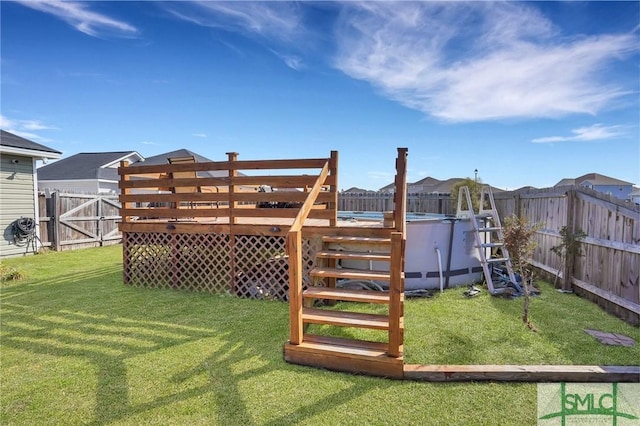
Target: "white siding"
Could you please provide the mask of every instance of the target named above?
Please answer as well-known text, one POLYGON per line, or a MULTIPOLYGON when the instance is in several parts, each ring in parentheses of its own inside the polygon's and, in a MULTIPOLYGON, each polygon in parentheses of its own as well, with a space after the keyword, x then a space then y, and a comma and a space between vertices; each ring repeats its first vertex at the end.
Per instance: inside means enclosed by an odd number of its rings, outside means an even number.
POLYGON ((13 238, 12 223, 22 217, 36 218, 34 174, 33 161, 31 157, 3 154, 0 158, 0 228, 3 233, 0 239, 0 256, 11 256, 25 253, 25 247, 15 246, 13 238))

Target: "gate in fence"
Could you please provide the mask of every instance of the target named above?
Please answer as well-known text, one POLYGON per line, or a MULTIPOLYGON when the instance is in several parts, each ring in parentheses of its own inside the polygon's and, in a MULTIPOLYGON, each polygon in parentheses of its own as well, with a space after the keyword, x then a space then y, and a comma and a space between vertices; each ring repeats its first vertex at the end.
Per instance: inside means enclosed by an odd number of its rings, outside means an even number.
POLYGON ((43 246, 57 251, 100 246, 121 242, 121 234, 118 229, 119 213, 120 204, 117 195, 60 193, 56 192, 49 195, 39 194, 40 221, 40 237, 43 246))

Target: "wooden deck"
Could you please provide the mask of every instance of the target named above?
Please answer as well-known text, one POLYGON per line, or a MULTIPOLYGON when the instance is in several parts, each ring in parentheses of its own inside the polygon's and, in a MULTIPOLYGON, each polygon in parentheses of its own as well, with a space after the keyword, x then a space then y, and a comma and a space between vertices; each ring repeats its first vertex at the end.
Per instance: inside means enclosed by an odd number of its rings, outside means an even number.
POLYGON ((640 367, 608 366, 408 365, 404 365, 403 350, 404 322, 404 263, 406 196, 406 149, 398 148, 393 211, 384 221, 362 220, 337 220, 338 154, 334 151, 328 158, 292 160, 238 161, 236 153, 228 153, 228 161, 128 167, 125 163, 119 168, 123 245, 124 281, 129 285, 230 293, 240 297, 288 297, 290 313, 289 339, 284 345, 284 357, 287 362, 340 371, 399 379, 438 381, 527 381, 640 382, 640 367), (306 325, 312 323, 330 326, 370 328, 387 331, 387 341, 381 343, 307 334, 306 325), (328 301, 340 300, 389 306, 387 315, 370 315, 354 312, 339 312, 312 306, 316 299, 328 301), (389 281, 389 293, 334 288, 338 278, 371 279, 389 281), (388 272, 359 271, 337 268, 337 262, 345 257, 389 263, 388 272), (319 170, 317 175, 300 174, 296 175, 265 174, 253 176, 241 175, 239 170, 315 169, 319 170), (257 190, 265 185, 283 190, 271 192, 257 190), (202 177, 208 171, 217 171, 217 177, 202 177))

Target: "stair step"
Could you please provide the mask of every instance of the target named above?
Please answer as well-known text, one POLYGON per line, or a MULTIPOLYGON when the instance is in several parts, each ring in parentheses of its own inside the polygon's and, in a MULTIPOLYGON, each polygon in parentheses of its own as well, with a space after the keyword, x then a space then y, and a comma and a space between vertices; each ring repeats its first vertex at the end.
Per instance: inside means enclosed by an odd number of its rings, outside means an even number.
POLYGON ((493 214, 491 213, 486 213, 482 212, 482 213, 477 214, 474 216, 478 219, 493 219, 493 214))
POLYGON ((486 248, 495 247, 503 247, 505 243, 499 242, 495 243, 484 243, 480 244, 480 247, 486 248))
POLYGON ((330 250, 326 251, 320 251, 316 253, 316 258, 339 259, 360 260, 383 261, 390 261, 391 257, 389 253, 379 253, 363 252, 341 251, 333 251, 330 250))
POLYGON ((390 281, 390 273, 386 271, 364 270, 341 268, 317 267, 310 271, 310 276, 315 277, 321 277, 350 279, 373 280, 390 281))
POLYGON ((332 346, 334 351, 348 353, 352 353, 369 356, 375 356, 384 355, 388 348, 388 344, 384 342, 376 342, 353 339, 311 334, 303 334, 303 343, 307 343, 310 347, 311 345, 324 346, 332 346))
POLYGON ((314 287, 310 287, 302 293, 304 298, 311 298, 337 300, 357 302, 383 304, 389 304, 389 293, 369 290, 361 290, 338 288, 314 287))
POLYGON ((504 263, 508 261, 510 259, 506 258, 491 258, 486 260, 488 264, 489 263, 504 263))
POLYGON ((354 243, 369 244, 390 245, 392 239, 388 238, 362 237, 344 236, 323 236, 321 240, 325 243, 354 243))
POLYGON ((395 357, 388 356, 386 352, 386 345, 381 343, 344 339, 332 337, 303 335, 303 341, 298 345, 286 343, 284 349, 284 357, 287 362, 353 373, 359 373, 401 379, 404 373, 404 367, 403 356, 395 357))
MULTIPOLYGON (((328 310, 309 308, 303 308, 302 313, 303 322, 309 323, 362 328, 385 330, 389 330, 389 319, 387 315, 368 314, 362 313, 328 310)), ((403 322, 401 317, 401 328, 403 322)))
POLYGON ((478 228, 478 231, 481 232, 491 232, 503 230, 502 229, 501 227, 484 227, 482 228, 478 228))

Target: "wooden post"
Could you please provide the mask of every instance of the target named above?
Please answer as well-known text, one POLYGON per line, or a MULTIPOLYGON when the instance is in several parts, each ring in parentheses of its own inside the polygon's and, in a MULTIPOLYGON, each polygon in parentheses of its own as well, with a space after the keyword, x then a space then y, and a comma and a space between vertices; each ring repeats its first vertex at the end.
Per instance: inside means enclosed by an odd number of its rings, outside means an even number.
POLYGON ((298 345, 302 342, 303 336, 302 305, 302 246, 301 231, 298 230, 289 232, 286 242, 287 248, 287 252, 289 255, 289 296, 290 318, 290 344, 298 345))
POLYGON ((333 195, 333 201, 329 203, 328 207, 332 209, 333 214, 330 220, 330 226, 333 227, 337 226, 338 197, 338 151, 331 151, 329 166, 329 175, 334 177, 335 181, 333 185, 330 186, 330 191, 333 195))
MULTIPOLYGON (((130 181, 131 177, 130 175, 125 173, 126 174, 120 174, 120 179, 121 183, 123 182, 130 181)), ((123 187, 123 185, 120 185, 120 190, 122 195, 129 195, 132 189, 123 187)), ((121 205, 121 209, 127 209, 131 208, 131 203, 127 202, 123 202, 121 205)), ((130 217, 122 215, 122 210, 120 213, 121 219, 123 223, 129 222, 130 217)), ((127 168, 129 164, 125 161, 120 161, 120 168, 123 169, 127 168)), ((126 170, 123 171, 126 172, 126 170)))
POLYGON ((396 160, 396 173, 394 199, 395 223, 396 230, 400 232, 404 235, 406 223, 406 199, 407 185, 406 176, 407 156, 408 148, 398 148, 398 156, 396 160))
POLYGON ((59 216, 61 215, 61 210, 59 194, 57 191, 52 194, 52 204, 50 213, 53 229, 51 233, 52 237, 52 245, 53 250, 57 251, 61 251, 61 231, 60 229, 61 225, 59 216))
POLYGON ((237 161, 238 153, 236 152, 227 152, 228 157, 228 161, 231 163, 228 171, 229 181, 229 189, 228 193, 229 197, 229 221, 230 225, 234 225, 237 223, 237 219, 234 214, 234 209, 237 208, 237 202, 235 199, 235 178, 237 175, 237 171, 232 163, 237 161))
POLYGON ((236 278, 236 263, 235 259, 236 255, 234 227, 230 227, 229 242, 229 270, 231 283, 230 283, 232 295, 237 295, 238 288, 236 278))
POLYGON ((403 264, 403 233, 394 231, 391 235, 391 249, 389 303, 389 334, 388 355, 392 357, 397 357, 401 356, 403 340, 403 330, 402 326, 403 308, 404 280, 402 276, 403 264))
MULTIPOLYGON (((566 225, 567 231, 573 234, 575 231, 575 222, 574 218, 575 214, 575 189, 571 189, 566 192, 567 200, 567 210, 566 225)), ((570 256, 567 252, 563 271, 562 290, 568 291, 572 289, 572 284, 574 261, 574 255, 570 256)))
MULTIPOLYGON (((329 203, 327 207, 333 211, 332 217, 329 221, 329 225, 333 227, 337 226, 338 198, 338 184, 337 180, 338 176, 338 151, 331 151, 331 154, 329 164, 329 175, 335 177, 335 183, 331 185, 329 190, 333 195, 333 201, 329 203)), ((330 277, 326 280, 328 288, 336 288, 337 280, 335 277, 330 277)), ((337 264, 337 259, 327 259, 327 266, 330 268, 336 268, 337 264)), ((331 306, 335 304, 336 301, 328 300, 324 302, 331 306)))
POLYGON ((102 211, 103 197, 99 195, 97 197, 97 230, 96 234, 99 241, 98 242, 101 247, 104 245, 103 232, 103 216, 102 211))
MULTIPOLYGON (((122 233, 123 255, 123 280, 125 284, 129 284, 130 270, 131 266, 129 250, 129 239, 127 233, 121 229, 122 233)), ((125 196, 131 193, 131 188, 124 188, 122 183, 130 180, 130 175, 126 174, 126 167, 128 167, 128 162, 121 160, 119 170, 120 181, 119 183, 120 193, 125 196), (125 174, 120 174, 121 171, 125 174)), ((123 215, 123 209, 127 209, 130 208, 130 203, 126 202, 121 202, 120 212, 119 212, 121 219, 121 223, 126 223, 130 220, 128 216, 123 215)))

